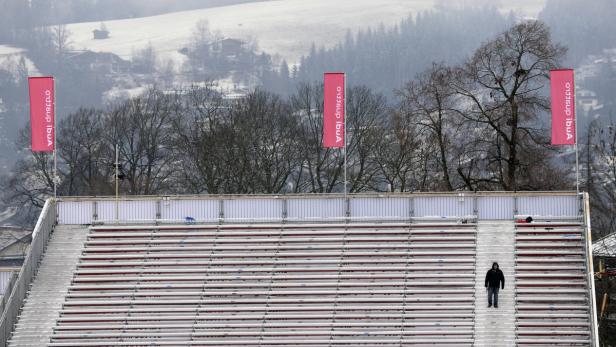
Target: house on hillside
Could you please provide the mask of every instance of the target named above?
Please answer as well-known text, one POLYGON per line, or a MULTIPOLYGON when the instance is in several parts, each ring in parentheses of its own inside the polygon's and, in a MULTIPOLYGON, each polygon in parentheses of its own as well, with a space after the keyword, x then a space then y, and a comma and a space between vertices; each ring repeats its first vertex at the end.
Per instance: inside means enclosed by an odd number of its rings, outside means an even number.
POLYGON ((213 50, 217 52, 226 57, 232 58, 240 55, 245 48, 246 42, 238 39, 227 38, 214 42, 212 45, 213 50))
POLYGON ((69 62, 77 65, 78 66, 87 66, 91 71, 102 74, 116 74, 129 73, 131 65, 129 61, 124 60, 115 54, 107 52, 99 52, 87 51, 77 52, 77 51, 67 57, 69 62))
POLYGON ((18 271, 22 264, 27 253, 31 240, 31 230, 24 229, 16 227, 0 227, 0 268, 12 268, 18 271))
POLYGON ((97 29, 93 30, 93 38, 96 40, 108 39, 110 35, 110 33, 105 24, 103 23, 102 22, 99 29, 97 29))
POLYGON ((109 37, 109 31, 105 30, 104 30, 97 29, 93 30, 93 39, 97 40, 108 39, 109 37))
POLYGON ((11 283, 14 283, 16 274, 20 271, 29 248, 31 241, 31 231, 17 227, 0 227, 0 313, 2 309, 2 305, 5 301, 4 295, 11 289, 11 283))

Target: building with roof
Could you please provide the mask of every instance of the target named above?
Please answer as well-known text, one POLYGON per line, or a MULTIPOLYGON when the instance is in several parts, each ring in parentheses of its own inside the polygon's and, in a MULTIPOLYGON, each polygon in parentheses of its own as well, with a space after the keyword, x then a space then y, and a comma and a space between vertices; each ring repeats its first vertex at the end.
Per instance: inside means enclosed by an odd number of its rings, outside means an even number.
POLYGON ((19 227, 5 226, 0 226, 0 268, 13 268, 19 270, 27 253, 31 239, 31 230, 24 229, 19 227))

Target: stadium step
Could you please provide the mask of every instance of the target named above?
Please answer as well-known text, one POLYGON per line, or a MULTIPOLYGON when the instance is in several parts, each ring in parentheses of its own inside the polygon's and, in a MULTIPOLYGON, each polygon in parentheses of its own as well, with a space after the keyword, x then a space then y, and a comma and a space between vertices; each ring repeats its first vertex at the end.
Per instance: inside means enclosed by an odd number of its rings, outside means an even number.
POLYGON ((56 226, 45 252, 41 265, 28 293, 12 335, 7 345, 11 347, 34 346, 45 346, 50 338, 62 305, 80 254, 88 232, 81 227, 63 226, 56 226))
POLYGON ((455 222, 429 223, 415 221, 411 224, 403 223, 216 225, 111 225, 82 228, 59 227, 53 237, 39 274, 32 286, 12 337, 11 346, 290 346, 298 347, 371 346, 469 346, 483 347, 534 346, 590 346, 589 300, 583 226, 566 222, 517 225, 512 222, 484 222, 462 225, 455 222), (484 284, 485 274, 494 261, 498 262, 506 277, 505 289, 499 292, 499 309, 488 308, 484 284), (68 237, 72 230, 80 238, 68 237))
POLYGON ((328 346, 374 344, 417 345, 438 343, 444 346, 471 346, 474 327, 475 248, 476 228, 474 224, 417 225, 326 225, 297 226, 281 225, 209 228, 154 227, 150 228, 92 227, 65 297, 50 346, 81 346, 128 344, 147 338, 156 344, 217 345, 218 338, 223 345, 283 345, 292 336, 295 345, 328 346))
POLYGON ((514 229, 513 222, 480 222, 478 226, 476 258, 475 303, 475 346, 481 347, 496 346, 514 346, 515 335, 514 330, 515 326, 514 317, 515 304, 513 292, 514 270, 513 246, 514 242, 514 229), (487 308, 487 291, 485 287, 485 277, 487 272, 492 266, 493 262, 497 262, 505 277, 505 290, 501 290, 499 294, 499 308, 487 308))
POLYGON ((583 227, 575 224, 566 227, 546 225, 519 225, 516 228, 516 342, 518 346, 591 346, 589 298, 587 276, 585 264, 585 252, 583 227))

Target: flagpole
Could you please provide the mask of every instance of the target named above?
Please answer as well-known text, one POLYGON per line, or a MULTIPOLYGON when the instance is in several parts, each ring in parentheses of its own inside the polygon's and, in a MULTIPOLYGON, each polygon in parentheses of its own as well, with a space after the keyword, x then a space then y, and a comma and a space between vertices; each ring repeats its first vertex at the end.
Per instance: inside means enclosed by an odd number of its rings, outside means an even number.
POLYGON ((54 107, 54 122, 53 126, 54 142, 53 158, 54 164, 53 178, 54 188, 54 201, 57 200, 57 182, 58 178, 57 173, 57 144, 56 140, 57 134, 57 117, 58 119, 56 103, 57 105, 57 94, 55 78, 53 79, 54 107))
POLYGON ((119 180, 118 182, 119 176, 119 149, 117 143, 115 146, 115 199, 116 217, 116 221, 119 221, 119 180))
POLYGON ((578 131, 579 127, 578 123, 577 102, 577 85, 575 77, 575 72, 573 73, 574 87, 574 102, 573 102, 575 129, 575 157, 576 161, 575 165, 576 175, 576 191, 579 196, 580 193, 580 183, 579 160, 578 137, 578 131))
POLYGON ((577 114, 576 116, 576 142, 575 146, 576 166, 576 191, 579 196, 580 193, 580 181, 579 162, 579 153, 577 140, 577 114))
POLYGON ((344 76, 344 197, 346 202, 347 196, 347 182, 348 184, 347 175, 347 120, 348 116, 347 107, 347 88, 346 73, 342 76, 344 76))

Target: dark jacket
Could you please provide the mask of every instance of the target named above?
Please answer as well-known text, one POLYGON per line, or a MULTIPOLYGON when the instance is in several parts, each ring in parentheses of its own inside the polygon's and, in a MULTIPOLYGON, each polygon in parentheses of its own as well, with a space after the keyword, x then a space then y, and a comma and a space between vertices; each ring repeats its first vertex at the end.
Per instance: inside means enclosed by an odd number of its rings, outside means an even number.
POLYGON ((500 285, 503 290, 505 283, 505 279, 502 271, 498 268, 498 264, 496 263, 495 263, 497 268, 496 270, 492 269, 489 270, 486 275, 485 282, 485 287, 487 287, 498 288, 500 285))

